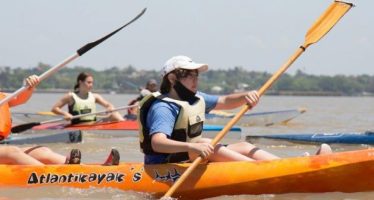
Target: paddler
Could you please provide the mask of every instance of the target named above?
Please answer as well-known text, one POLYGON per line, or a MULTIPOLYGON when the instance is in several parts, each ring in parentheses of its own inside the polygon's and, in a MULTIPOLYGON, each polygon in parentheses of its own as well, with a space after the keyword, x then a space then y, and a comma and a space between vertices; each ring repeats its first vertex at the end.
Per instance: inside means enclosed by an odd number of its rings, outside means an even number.
MULTIPOLYGON (((207 138, 202 138, 203 123, 205 118, 205 114, 214 109, 233 109, 248 103, 252 108, 259 102, 259 96, 257 91, 253 91, 231 94, 223 96, 215 96, 206 94, 198 91, 198 78, 200 74, 208 70, 208 65, 193 62, 189 57, 183 56, 176 56, 169 59, 165 64, 161 73, 162 79, 160 88, 160 92, 155 92, 143 99, 140 103, 139 119, 141 126, 139 134, 141 150, 145 154, 144 159, 145 164, 155 164, 175 162, 187 162, 193 160, 198 156, 202 156, 206 160, 215 162, 236 161, 271 160, 280 158, 247 142, 242 142, 226 145, 219 144, 214 147, 210 144, 211 140, 207 138)), ((331 152, 328 146, 324 145, 324 149, 320 150, 321 154, 331 152)))
MULTIPOLYGON (((63 115, 66 120, 71 121, 72 124, 77 124, 81 123, 94 122, 97 120, 96 115, 91 115, 76 119, 72 119, 73 115, 78 115, 92 113, 96 113, 96 102, 102 106, 109 111, 111 111, 114 109, 113 105, 106 100, 100 95, 96 93, 91 92, 94 82, 93 76, 90 74, 85 72, 81 72, 77 77, 76 83, 74 87, 74 91, 68 93, 61 98, 53 107, 51 111, 56 114, 63 115), (68 104, 68 111, 65 111, 61 108, 68 104)), ((124 119, 119 112, 111 112, 111 114, 105 118, 100 121, 123 121, 124 119)))
MULTIPOLYGON (((135 105, 139 105, 139 102, 145 97, 150 94, 154 92, 157 92, 158 88, 157 86, 157 82, 155 79, 151 79, 147 81, 145 88, 140 88, 140 93, 138 97, 130 101, 128 105, 130 106, 135 105)), ((138 106, 134 106, 136 107, 132 107, 127 110, 127 114, 123 117, 126 118, 128 120, 137 120, 138 106)))
MULTIPOLYGON (((64 156, 54 152, 50 149, 46 147, 39 146, 33 147, 20 147, 5 145, 0 145, 0 164, 8 164, 31 165, 58 164, 79 164, 81 156, 80 151, 77 149, 72 149, 69 156, 64 156)), ((12 123, 11 118, 11 114, 9 108, 22 104, 28 101, 31 96, 33 92, 35 87, 39 84, 39 77, 35 75, 32 75, 25 79, 25 84, 29 87, 7 103, 2 105, 0 108, 0 135, 1 139, 5 139, 10 135, 12 123)), ((0 99, 3 99, 8 94, 0 92, 0 99)))

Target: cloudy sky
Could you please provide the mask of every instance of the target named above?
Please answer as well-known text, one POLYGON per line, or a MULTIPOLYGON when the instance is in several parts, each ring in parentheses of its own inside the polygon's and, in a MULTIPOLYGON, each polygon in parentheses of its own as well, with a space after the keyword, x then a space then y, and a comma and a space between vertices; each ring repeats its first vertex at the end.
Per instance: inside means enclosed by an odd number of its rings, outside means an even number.
MULTIPOLYGON (((61 1, 39 0, 1 0, 0 11, 0 66, 23 67, 34 67, 39 62, 55 65, 74 53, 79 48, 89 42, 93 41, 119 27, 138 14, 144 7, 148 9, 144 16, 133 24, 73 62, 69 66, 84 65, 100 70, 114 66, 122 67, 132 65, 140 69, 160 69, 166 60, 175 55, 187 55, 197 62, 208 63, 211 69, 223 69, 241 66, 248 70, 274 72, 289 58, 304 41, 304 37, 308 29, 333 1, 331 0, 230 0, 116 0, 65 0, 61 1)), ((365 74, 374 75, 373 59, 374 53, 374 32, 373 13, 374 1, 364 0, 351 1, 356 5, 338 24, 329 34, 316 44, 312 45, 294 64, 288 71, 293 74, 298 68, 309 74, 324 75, 332 75, 339 74, 350 75, 365 74)))

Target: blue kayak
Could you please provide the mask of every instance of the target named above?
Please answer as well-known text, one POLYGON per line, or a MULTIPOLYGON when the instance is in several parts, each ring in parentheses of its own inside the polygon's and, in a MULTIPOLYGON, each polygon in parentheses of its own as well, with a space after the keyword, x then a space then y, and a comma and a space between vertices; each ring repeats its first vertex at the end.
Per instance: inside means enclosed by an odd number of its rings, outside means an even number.
POLYGON ((292 142, 316 143, 333 143, 356 144, 374 144, 374 132, 370 131, 365 132, 347 133, 328 133, 306 134, 282 134, 260 135, 246 135, 246 140, 261 139, 286 140, 292 142))
MULTIPOLYGON (((203 131, 220 131, 225 127, 222 125, 216 125, 208 124, 204 124, 203 129, 203 131)), ((231 131, 236 132, 241 132, 241 128, 239 127, 233 127, 229 130, 231 131)))

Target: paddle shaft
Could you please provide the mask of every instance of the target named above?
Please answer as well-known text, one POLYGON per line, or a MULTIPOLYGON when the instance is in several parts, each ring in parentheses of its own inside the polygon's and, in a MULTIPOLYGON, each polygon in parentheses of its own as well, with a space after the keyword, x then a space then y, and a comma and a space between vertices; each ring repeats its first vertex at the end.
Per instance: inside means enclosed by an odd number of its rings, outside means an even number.
MULTIPOLYGON (((121 110, 122 110, 138 106, 136 105, 130 105, 132 106, 127 106, 119 107, 115 109, 108 111, 108 110, 96 112, 94 113, 88 113, 79 115, 75 115, 70 119, 75 119, 88 116, 95 115, 103 114, 107 114, 121 110)), ((64 121, 67 119, 63 118, 59 118, 61 119, 54 119, 41 122, 39 123, 42 124, 53 123, 55 122, 64 121)))
MULTIPOLYGON (((67 58, 59 64, 51 68, 38 77, 41 82, 42 81, 69 63, 79 57, 79 54, 77 53, 67 58)), ((5 103, 9 101, 13 98, 14 98, 27 89, 29 87, 26 85, 24 85, 16 91, 11 94, 12 95, 7 95, 5 98, 0 101, 0 106, 5 103)))
MULTIPOLYGON (((127 23, 114 31, 95 41, 87 44, 77 50, 75 54, 69 57, 59 64, 53 67, 45 72, 39 77, 41 81, 45 79, 69 63, 90 50, 104 41, 121 30, 122 29, 135 21, 139 18, 145 13, 146 9, 145 7, 137 16, 127 23)), ((25 84, 24 86, 23 86, 19 89, 11 94, 6 96, 5 98, 0 101, 0 106, 9 101, 24 91, 28 88, 25 84)))
MULTIPOLYGON (((294 54, 277 72, 273 74, 269 80, 258 90, 259 96, 262 96, 265 92, 291 65, 304 51, 304 50, 305 49, 300 47, 294 54)), ((244 114, 251 108, 250 105, 246 105, 242 107, 242 108, 228 123, 217 135, 212 141, 211 143, 214 147, 225 135, 244 114)))
MULTIPOLYGON (((319 41, 339 20, 353 5, 348 3, 335 1, 322 15, 313 25, 311 29, 310 28, 308 32, 304 44, 297 49, 297 50, 281 68, 275 73, 272 76, 258 91, 261 97, 265 92, 289 67, 310 45, 319 41)), ((228 123, 217 135, 212 141, 211 144, 214 146, 219 142, 238 120, 250 109, 250 105, 245 105, 228 123)), ((171 187, 163 197, 164 198, 170 197, 176 190, 186 179, 198 165, 202 161, 202 157, 199 157, 193 161, 193 162, 175 183, 171 187)))
POLYGON ((130 81, 124 80, 124 83, 130 86, 130 87, 134 87, 132 88, 139 90, 140 87, 139 86, 135 84, 130 81))
MULTIPOLYGON (((23 124, 13 127, 12 130, 13 133, 19 133, 29 129, 35 126, 41 125, 44 124, 57 122, 67 120, 64 118, 60 118, 58 119, 54 119, 41 122, 33 122, 25 124, 23 124)), ((113 112, 130 108, 138 106, 136 105, 129 105, 131 106, 127 106, 119 107, 115 109, 109 111, 107 110, 93 113, 89 113, 78 115, 73 116, 70 120, 74 119, 92 115, 104 114, 108 114, 112 112, 113 112)))

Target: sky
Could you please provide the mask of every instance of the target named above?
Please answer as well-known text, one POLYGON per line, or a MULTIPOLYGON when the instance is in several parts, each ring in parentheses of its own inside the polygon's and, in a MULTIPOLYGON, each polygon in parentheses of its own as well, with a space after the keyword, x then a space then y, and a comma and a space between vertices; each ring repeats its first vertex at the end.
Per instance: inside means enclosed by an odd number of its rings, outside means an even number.
MULTIPOLYGON (((72 62, 67 66, 88 66, 100 71, 114 66, 123 67, 131 65, 139 69, 151 69, 160 70, 167 59, 176 55, 185 55, 190 57, 196 62, 209 64, 210 69, 227 69, 239 66, 247 70, 264 71, 271 73, 276 71, 293 55, 300 45, 304 43, 306 33, 313 23, 326 9, 333 0, 208 0, 65 0, 61 1, 41 0, 0 0, 0 66, 21 67, 27 68, 34 67, 40 62, 54 66, 73 54, 82 46, 97 39, 121 26, 138 14, 143 8, 147 7, 147 11, 140 19, 106 41, 72 62)), ((365 74, 374 75, 374 69, 372 59, 374 55, 374 22, 373 1, 367 0, 350 1, 356 5, 343 18, 322 40, 310 46, 304 54, 300 56, 287 72, 292 74, 297 70, 316 75, 358 75, 365 74)))

